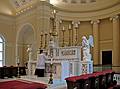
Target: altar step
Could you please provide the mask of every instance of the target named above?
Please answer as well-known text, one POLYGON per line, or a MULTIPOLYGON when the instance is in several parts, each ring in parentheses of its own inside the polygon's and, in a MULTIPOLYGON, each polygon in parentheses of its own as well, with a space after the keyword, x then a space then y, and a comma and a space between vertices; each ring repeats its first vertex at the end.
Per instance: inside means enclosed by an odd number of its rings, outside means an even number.
POLYGON ((53 81, 53 84, 48 84, 49 79, 49 77, 44 77, 30 76, 22 76, 21 79, 35 82, 47 84, 48 85, 47 88, 48 89, 67 89, 66 81, 62 81, 61 79, 56 79, 56 77, 53 81))

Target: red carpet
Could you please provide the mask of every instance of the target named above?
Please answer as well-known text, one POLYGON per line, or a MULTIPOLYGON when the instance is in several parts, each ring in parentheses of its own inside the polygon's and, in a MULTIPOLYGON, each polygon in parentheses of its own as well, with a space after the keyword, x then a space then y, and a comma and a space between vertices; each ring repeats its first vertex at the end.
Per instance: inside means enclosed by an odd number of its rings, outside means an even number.
POLYGON ((33 82, 29 81, 26 81, 22 80, 24 81, 20 80, 14 80, 10 81, 0 82, 0 89, 43 89, 47 88, 47 85, 40 83, 33 82))

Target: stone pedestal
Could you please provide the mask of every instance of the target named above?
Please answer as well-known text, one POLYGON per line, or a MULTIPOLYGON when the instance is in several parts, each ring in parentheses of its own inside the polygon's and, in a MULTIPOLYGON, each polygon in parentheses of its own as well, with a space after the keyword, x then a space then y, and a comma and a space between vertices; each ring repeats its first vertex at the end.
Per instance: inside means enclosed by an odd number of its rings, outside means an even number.
POLYGON ((86 74, 93 73, 93 61, 82 61, 79 63, 80 67, 80 74, 86 74))

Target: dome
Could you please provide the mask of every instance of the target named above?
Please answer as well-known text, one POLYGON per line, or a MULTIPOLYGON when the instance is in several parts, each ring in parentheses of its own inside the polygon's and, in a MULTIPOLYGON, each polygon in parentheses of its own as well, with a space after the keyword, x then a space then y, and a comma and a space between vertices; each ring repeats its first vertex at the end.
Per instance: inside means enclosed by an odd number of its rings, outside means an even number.
MULTIPOLYGON (((102 10, 113 7, 114 6, 120 3, 120 0, 40 0, 41 1, 46 1, 48 2, 59 9, 65 11, 80 12, 84 12, 95 11, 102 10)), ((14 15, 14 14, 22 9, 27 8, 27 7, 32 5, 37 1, 39 0, 36 0, 2 0, 0 3, 0 13, 2 13, 10 15, 14 15)))
POLYGON ((50 0, 50 3, 59 8, 60 9, 68 11, 76 11, 80 12, 93 11, 105 9, 112 7, 120 3, 120 0, 50 0))

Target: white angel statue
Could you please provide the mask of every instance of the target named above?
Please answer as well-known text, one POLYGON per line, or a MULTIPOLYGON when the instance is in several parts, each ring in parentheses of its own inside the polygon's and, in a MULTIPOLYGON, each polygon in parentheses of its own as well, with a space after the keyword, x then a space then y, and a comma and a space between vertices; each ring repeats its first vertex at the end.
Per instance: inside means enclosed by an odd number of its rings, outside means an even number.
POLYGON ((89 39, 87 40, 86 36, 83 36, 82 39, 82 45, 83 57, 83 61, 90 61, 91 60, 90 47, 90 46, 93 47, 93 36, 91 35, 89 35, 89 39))

